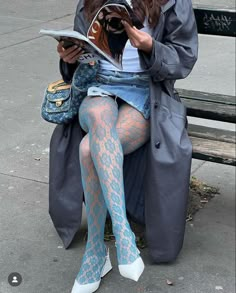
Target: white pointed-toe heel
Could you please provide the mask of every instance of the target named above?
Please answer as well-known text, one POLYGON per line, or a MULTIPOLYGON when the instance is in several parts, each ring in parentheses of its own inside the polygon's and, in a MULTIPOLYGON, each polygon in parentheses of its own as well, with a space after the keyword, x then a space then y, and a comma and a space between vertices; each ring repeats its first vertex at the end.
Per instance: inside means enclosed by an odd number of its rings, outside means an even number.
POLYGON ((109 255, 109 249, 107 249, 107 253, 105 258, 105 262, 101 272, 100 280, 97 281, 92 283, 85 284, 81 284, 76 280, 75 279, 74 285, 72 289, 71 293, 92 293, 96 291, 99 287, 101 280, 101 278, 105 276, 110 270, 111 272, 112 267, 109 255))
POLYGON ((145 268, 143 261, 141 257, 138 257, 133 263, 129 264, 122 265, 118 265, 119 271, 122 276, 126 278, 128 278, 137 282, 144 270, 144 266, 145 268))

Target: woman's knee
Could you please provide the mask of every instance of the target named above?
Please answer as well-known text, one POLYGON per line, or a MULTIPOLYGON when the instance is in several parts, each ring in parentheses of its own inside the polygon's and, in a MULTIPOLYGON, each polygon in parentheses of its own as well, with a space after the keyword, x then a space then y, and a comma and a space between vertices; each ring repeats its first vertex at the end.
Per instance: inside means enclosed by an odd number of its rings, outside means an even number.
POLYGON ((82 140, 80 143, 79 149, 80 159, 81 160, 87 160, 91 158, 91 153, 90 148, 88 135, 86 135, 82 140))
POLYGON ((114 124, 116 123, 118 116, 118 111, 117 106, 113 99, 108 97, 86 97, 82 103, 80 107, 79 114, 80 123, 82 127, 82 128, 86 128, 85 125, 89 126, 93 125, 105 125, 103 126, 114 124))

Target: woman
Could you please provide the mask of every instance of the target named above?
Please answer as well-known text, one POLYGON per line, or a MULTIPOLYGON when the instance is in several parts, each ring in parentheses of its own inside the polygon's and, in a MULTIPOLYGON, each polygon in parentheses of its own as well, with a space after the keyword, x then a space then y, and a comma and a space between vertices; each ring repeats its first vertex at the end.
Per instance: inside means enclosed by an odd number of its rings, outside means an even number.
MULTIPOLYGON (((123 23, 129 38, 123 57, 123 73, 119 71, 106 61, 100 61, 100 66, 95 87, 91 88, 80 106, 79 119, 82 129, 87 133, 83 138, 80 144, 80 160, 81 174, 86 206, 88 225, 88 238, 86 248, 81 267, 74 284, 72 293, 94 292, 98 289, 101 279, 111 268, 109 254, 104 244, 104 228, 107 210, 111 216, 113 231, 115 236, 118 262, 121 275, 137 281, 142 273, 144 266, 135 242, 135 238, 126 217, 126 211, 123 174, 123 163, 124 155, 129 154, 147 145, 151 146, 148 151, 147 158, 156 157, 147 167, 146 173, 150 174, 149 183, 145 191, 148 201, 145 206, 146 212, 152 214, 146 222, 147 237, 154 224, 153 220, 160 211, 158 205, 156 211, 152 210, 156 199, 149 196, 155 191, 159 197, 159 201, 166 201, 167 197, 173 193, 173 188, 179 185, 179 191, 174 191, 185 195, 180 207, 178 199, 174 198, 175 214, 170 221, 168 215, 160 215, 170 227, 157 227, 166 235, 162 230, 168 228, 177 240, 177 249, 171 249, 175 244, 169 242, 168 237, 163 239, 168 250, 174 253, 168 259, 174 259, 182 244, 184 220, 186 209, 186 203, 187 185, 190 172, 191 150, 190 144, 183 127, 186 121, 184 109, 174 92, 174 80, 186 77, 191 71, 196 61, 197 51, 197 32, 190 0, 172 0, 166 1, 156 0, 150 1, 136 0, 132 2, 135 13, 145 26, 140 31, 124 22, 123 23), (164 148, 156 138, 160 139, 164 133, 169 135, 170 148, 164 148), (174 117, 174 127, 167 121, 172 119, 174 117), (176 177, 177 183, 168 180, 176 177), (158 173, 151 172, 158 167, 158 173), (156 174, 162 180, 157 182, 156 174), (168 176, 165 180, 163 170, 168 176), (163 130, 164 124, 169 131, 163 130), (175 163, 181 161, 178 167, 175 163), (156 114, 158 108, 162 109, 156 114), (180 137, 178 127, 181 133, 180 137)), ((78 3, 75 21, 75 29, 85 34, 89 23, 94 15, 105 1, 99 0, 91 2, 87 0, 78 3)), ((63 43, 59 43, 58 50, 61 60, 61 71, 64 79, 70 81, 77 64, 77 60, 83 50, 79 47, 72 47, 68 49, 63 49, 63 43)), ((159 259, 166 260, 164 251, 159 251, 159 259)), ((164 134, 163 140, 167 139, 164 134)))

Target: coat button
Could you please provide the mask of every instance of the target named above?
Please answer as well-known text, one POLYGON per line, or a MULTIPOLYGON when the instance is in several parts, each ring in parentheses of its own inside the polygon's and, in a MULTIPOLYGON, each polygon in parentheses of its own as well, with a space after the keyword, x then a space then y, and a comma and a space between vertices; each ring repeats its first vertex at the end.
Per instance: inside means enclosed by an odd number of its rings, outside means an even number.
POLYGON ((157 149, 160 148, 160 142, 156 142, 155 145, 155 146, 157 149))
POLYGON ((158 108, 158 103, 156 102, 155 101, 154 106, 155 109, 158 108))

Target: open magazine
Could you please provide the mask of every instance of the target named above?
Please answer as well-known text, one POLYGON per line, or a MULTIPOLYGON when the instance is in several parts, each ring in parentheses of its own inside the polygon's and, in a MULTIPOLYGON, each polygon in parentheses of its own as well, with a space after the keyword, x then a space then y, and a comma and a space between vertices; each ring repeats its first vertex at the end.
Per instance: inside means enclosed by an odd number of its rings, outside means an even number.
POLYGON ((123 53, 128 37, 126 32, 122 24, 121 20, 124 20, 130 24, 135 26, 139 29, 143 27, 142 23, 137 18, 133 12, 130 2, 132 1, 124 0, 109 0, 97 12, 90 25, 86 36, 76 31, 70 30, 51 30, 41 29, 40 33, 54 38, 59 41, 64 41, 64 47, 67 48, 70 46, 75 45, 81 46, 81 42, 82 40, 84 54, 80 55, 79 61, 83 63, 88 63, 95 60, 104 59, 108 61, 118 68, 122 70, 122 59, 123 53))

